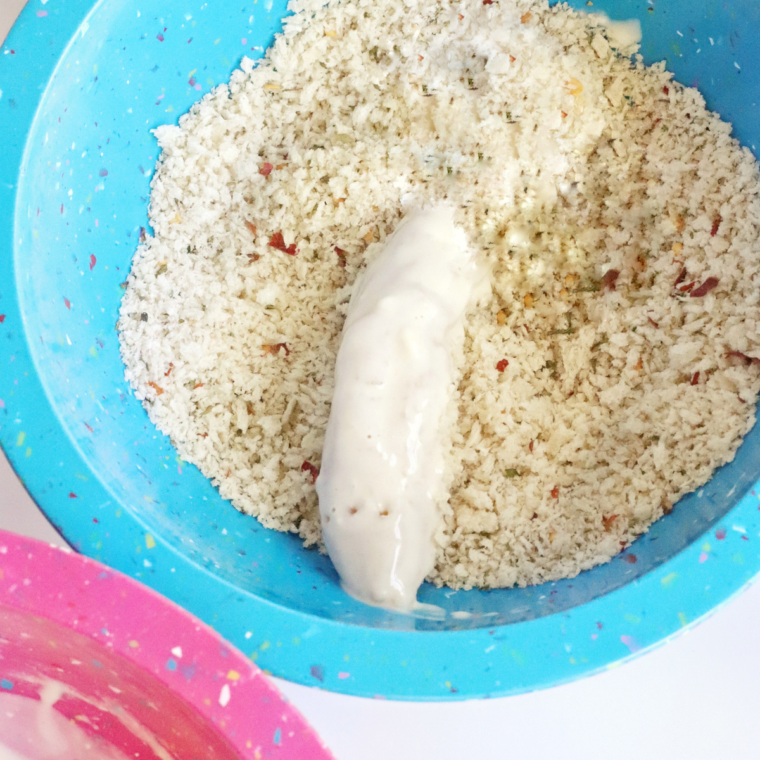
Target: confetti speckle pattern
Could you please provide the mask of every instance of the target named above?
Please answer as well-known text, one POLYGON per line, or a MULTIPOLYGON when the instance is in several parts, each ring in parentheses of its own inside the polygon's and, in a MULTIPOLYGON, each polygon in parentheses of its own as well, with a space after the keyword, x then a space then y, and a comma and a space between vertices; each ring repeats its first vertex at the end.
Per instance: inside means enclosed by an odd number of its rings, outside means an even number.
MULTIPOLYGON (((0 589, 0 614, 3 620, 3 657, 0 661, 0 689, 31 697, 36 696, 35 677, 52 678, 99 702, 115 703, 167 748, 171 757, 194 758, 201 745, 208 760, 254 760, 254 747, 267 745, 275 735, 281 760, 332 760, 315 734, 253 664, 198 620, 145 587, 86 558, 0 530, 0 545, 4 550, 0 589), (178 670, 175 651, 181 649, 194 666, 187 679, 178 670), (139 646, 129 634, 139 630, 139 646), (280 731, 285 722, 289 731, 280 731)), ((78 702, 77 711, 83 711, 103 739, 113 739, 131 757, 145 754, 140 733, 125 732, 119 721, 105 721, 98 711, 88 713, 88 704, 78 702)))
MULTIPOLYGON (((622 558, 569 581, 530 589, 450 593, 425 586, 421 598, 451 613, 442 621, 399 616, 357 604, 342 592, 327 557, 302 550, 292 535, 272 534, 225 503, 195 468, 179 462, 170 441, 157 433, 125 383, 114 326, 131 257, 146 226, 150 179, 158 154, 150 129, 175 120, 216 84, 226 82, 242 54, 259 58, 279 27, 286 0, 246 7, 156 0, 148 14, 131 0, 68 0, 64 3, 28 4, 0 53, 0 137, 4 146, 0 178, 0 441, 17 472, 55 525, 79 551, 130 574, 195 612, 272 673, 311 686, 367 696, 446 700, 504 694, 552 685, 604 668, 645 650, 691 625, 749 582, 760 569, 760 499, 749 492, 760 475, 760 429, 752 431, 732 461, 701 491, 686 498, 622 558)), ((760 71, 751 63, 760 58, 760 5, 744 0, 728 4, 671 0, 666 14, 655 4, 651 13, 631 1, 595 0, 594 8, 618 19, 638 15, 643 25, 645 61, 665 60, 682 83, 702 82, 709 106, 734 123, 735 133, 750 149, 760 146, 760 71)), ((192 684, 202 671, 185 642, 172 638, 157 652, 137 629, 119 643, 133 657, 155 657, 155 672, 192 684)), ((216 710, 223 683, 230 687, 228 710, 237 709, 244 670, 227 662, 206 698, 216 710), (242 675, 238 682, 225 678, 231 668, 242 675)), ((272 748, 275 725, 253 746, 263 758, 272 748)), ((150 324, 151 314, 133 315, 150 324)))

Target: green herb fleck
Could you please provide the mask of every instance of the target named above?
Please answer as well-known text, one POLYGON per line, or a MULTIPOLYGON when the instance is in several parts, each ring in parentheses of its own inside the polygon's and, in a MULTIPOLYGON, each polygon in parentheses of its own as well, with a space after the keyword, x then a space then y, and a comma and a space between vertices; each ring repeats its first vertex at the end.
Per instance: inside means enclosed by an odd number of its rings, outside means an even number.
POLYGON ((516 477, 518 477, 520 474, 517 469, 511 468, 509 468, 505 470, 505 477, 509 479, 516 477))
POLYGON ((567 323, 567 327, 563 329, 556 329, 552 330, 552 335, 569 335, 574 333, 574 329, 572 326, 570 313, 566 313, 565 315, 567 323))

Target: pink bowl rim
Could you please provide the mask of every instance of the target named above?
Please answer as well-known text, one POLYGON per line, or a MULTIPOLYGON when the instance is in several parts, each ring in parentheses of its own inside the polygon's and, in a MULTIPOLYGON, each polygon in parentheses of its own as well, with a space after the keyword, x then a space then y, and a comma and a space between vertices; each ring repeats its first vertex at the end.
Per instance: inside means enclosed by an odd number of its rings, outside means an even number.
POLYGON ((334 760, 332 755, 306 721, 256 665, 204 623, 173 602, 144 585, 70 549, 0 530, 0 606, 43 618, 95 640, 152 675, 212 723, 245 760, 257 760, 274 750, 281 760, 334 760), (119 616, 114 619, 114 605, 104 604, 104 599, 119 599, 119 616), (183 664, 192 659, 192 678, 183 664), (70 604, 75 594, 76 604, 70 604))

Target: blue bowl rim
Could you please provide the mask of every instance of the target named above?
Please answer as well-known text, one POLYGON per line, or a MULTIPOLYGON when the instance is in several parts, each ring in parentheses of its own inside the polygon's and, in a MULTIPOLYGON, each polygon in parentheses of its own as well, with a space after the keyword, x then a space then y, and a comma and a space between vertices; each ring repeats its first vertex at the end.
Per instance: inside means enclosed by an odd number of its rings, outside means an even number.
MULTIPOLYGON (((739 543, 744 535, 759 535, 758 481, 719 522, 734 528, 711 530, 665 563, 631 583, 583 605, 548 616, 506 626, 445 632, 425 632, 371 629, 331 621, 271 603, 239 589, 193 563, 157 536, 153 561, 182 571, 146 577, 143 581, 204 619, 228 639, 240 641, 251 620, 266 626, 267 638, 276 641, 302 637, 309 645, 277 659, 272 674, 292 681, 352 695, 435 701, 502 696, 557 685, 616 666, 667 641, 705 618, 747 587, 760 571, 760 556, 739 543), (381 652, 358 678, 346 677, 343 652, 354 650, 381 652), (712 552, 706 544, 721 540, 721 552, 712 552), (198 600, 194 588, 203 588, 203 600, 198 600)), ((22 218, 16 194, 32 149, 26 141, 59 61, 81 27, 105 0, 68 0, 58 11, 56 36, 40 30, 36 22, 40 7, 29 1, 0 51, 0 108, 18 88, 8 56, 24 56, 29 75, 23 86, 34 95, 20 100, 12 118, 0 119, 0 141, 6 148, 0 172, 0 311, 5 316, 0 328, 16 372, 0 372, 0 399, 4 399, 6 420, 0 429, 0 444, 28 492, 65 539, 76 547, 77 530, 67 519, 66 504, 47 493, 48 474, 24 454, 30 445, 64 460, 66 469, 91 474, 88 498, 111 498, 57 416, 36 371, 25 332, 16 283, 23 274, 15 265, 16 220, 22 218), (22 438, 8 422, 11 409, 25 432, 22 438)), ((125 513, 111 534, 144 538, 150 531, 134 514, 125 513)), ((130 573, 133 568, 116 565, 117 569, 130 573)))

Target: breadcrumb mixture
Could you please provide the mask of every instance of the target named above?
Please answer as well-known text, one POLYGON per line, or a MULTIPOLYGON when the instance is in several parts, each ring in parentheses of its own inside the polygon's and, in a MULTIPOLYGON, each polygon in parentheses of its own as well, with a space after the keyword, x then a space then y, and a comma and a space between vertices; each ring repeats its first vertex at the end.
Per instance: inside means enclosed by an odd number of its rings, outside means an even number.
POLYGON ((491 269, 493 299, 470 315, 450 455, 451 494, 432 582, 458 588, 520 586, 567 577, 610 559, 730 459, 752 425, 760 380, 760 180, 755 159, 730 136, 731 127, 706 110, 699 92, 675 83, 663 65, 645 67, 633 49, 615 51, 603 20, 540 1, 358 0, 351 2, 296 0, 280 34, 262 61, 244 60, 229 82, 207 95, 174 125, 155 130, 163 152, 152 185, 150 216, 153 232, 141 242, 129 277, 118 324, 127 378, 158 428, 239 508, 272 529, 297 532, 307 545, 321 542, 315 488, 342 324, 354 280, 409 208, 445 200, 491 269))

